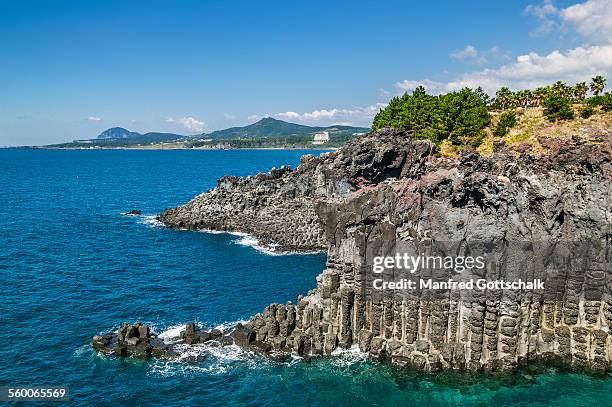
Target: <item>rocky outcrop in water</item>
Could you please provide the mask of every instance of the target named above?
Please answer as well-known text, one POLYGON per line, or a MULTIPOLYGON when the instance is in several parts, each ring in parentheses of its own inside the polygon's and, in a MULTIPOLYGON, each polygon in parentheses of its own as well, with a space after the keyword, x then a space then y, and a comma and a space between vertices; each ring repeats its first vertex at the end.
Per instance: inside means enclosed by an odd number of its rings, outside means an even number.
POLYGON ((241 231, 291 250, 307 250, 328 245, 327 267, 317 279, 317 287, 295 303, 272 304, 234 332, 235 343, 268 351, 293 352, 302 355, 329 355, 334 349, 355 346, 372 356, 429 371, 441 369, 503 370, 536 360, 554 359, 580 368, 600 370, 612 368, 612 280, 609 249, 612 214, 612 189, 611 144, 609 136, 599 143, 586 143, 579 140, 553 141, 543 155, 517 154, 500 145, 490 158, 467 152, 454 159, 435 156, 435 146, 427 141, 414 141, 400 131, 386 129, 351 141, 339 151, 316 158, 306 156, 295 172, 287 168, 248 178, 221 178, 216 189, 199 196, 186 205, 165 211, 160 218, 166 225, 179 228, 241 231), (429 242, 452 242, 455 253, 488 249, 498 252, 478 278, 543 279, 547 289, 497 290, 426 290, 378 295, 372 291, 372 257, 429 242))
POLYGON ((232 337, 224 334, 220 329, 204 330, 197 330, 194 322, 188 323, 178 337, 166 341, 151 332, 149 326, 137 322, 133 324, 123 323, 117 331, 95 336, 92 339, 92 347, 97 351, 108 355, 144 358, 152 357, 171 359, 178 359, 181 353, 179 348, 184 345, 191 345, 208 343, 217 346, 223 346, 232 345, 234 342, 232 337))

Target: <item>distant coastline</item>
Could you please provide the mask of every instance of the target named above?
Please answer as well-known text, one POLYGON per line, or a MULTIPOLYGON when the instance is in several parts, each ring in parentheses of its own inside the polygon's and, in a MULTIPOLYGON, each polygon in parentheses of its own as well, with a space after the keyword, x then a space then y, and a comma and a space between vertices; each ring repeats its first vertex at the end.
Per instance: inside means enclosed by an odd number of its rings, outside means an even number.
POLYGON ((255 151, 264 150, 306 150, 319 151, 323 150, 330 151, 336 151, 340 147, 322 146, 299 146, 293 147, 289 146, 283 147, 235 147, 225 148, 203 147, 190 147, 146 146, 105 147, 63 147, 41 146, 25 146, 1 147, 4 149, 25 149, 48 150, 83 150, 87 151, 106 150, 128 150, 151 151, 176 150, 199 151, 222 151, 245 150, 251 150, 255 151))
POLYGON ((32 146, 32 148, 89 150, 94 149, 137 149, 144 150, 189 149, 214 150, 245 149, 308 149, 317 150, 323 148, 337 149, 352 138, 370 132, 370 127, 357 127, 345 125, 319 126, 307 126, 266 117, 253 124, 194 135, 184 135, 171 133, 151 132, 143 134, 119 127, 114 127, 104 130, 95 138, 74 140, 69 142, 39 146, 32 146))

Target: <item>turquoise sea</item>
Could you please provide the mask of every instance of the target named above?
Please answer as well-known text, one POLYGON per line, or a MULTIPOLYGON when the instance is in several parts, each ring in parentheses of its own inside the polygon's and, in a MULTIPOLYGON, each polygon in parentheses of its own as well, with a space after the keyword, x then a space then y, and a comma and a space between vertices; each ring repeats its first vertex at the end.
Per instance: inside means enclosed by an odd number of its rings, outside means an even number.
POLYGON ((91 336, 117 327, 121 322, 138 320, 152 325, 159 334, 173 332, 192 319, 207 327, 229 325, 263 309, 268 303, 292 300, 315 286, 315 276, 324 268, 325 254, 272 256, 256 250, 244 236, 168 230, 156 225, 151 216, 129 217, 120 213, 138 208, 147 216, 184 202, 215 185, 216 179, 224 175, 248 175, 284 164, 297 165, 302 151, 65 151, 12 149, 0 150, 0 386, 69 385, 72 405, 334 406, 378 405, 383 406, 443 405, 612 406, 612 376, 594 376, 551 368, 535 368, 497 377, 449 373, 432 377, 364 360, 357 352, 347 352, 330 358, 306 361, 276 362, 245 353, 233 347, 214 349, 203 346, 186 349, 185 353, 200 356, 197 362, 140 361, 96 356, 90 347, 91 336))

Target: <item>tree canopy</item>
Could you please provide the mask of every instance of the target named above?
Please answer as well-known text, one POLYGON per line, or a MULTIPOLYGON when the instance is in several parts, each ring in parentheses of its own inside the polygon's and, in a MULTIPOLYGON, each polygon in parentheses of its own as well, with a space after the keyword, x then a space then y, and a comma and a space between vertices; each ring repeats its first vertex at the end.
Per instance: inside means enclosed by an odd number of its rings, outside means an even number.
POLYGON ((491 119, 487 106, 488 97, 481 89, 473 90, 468 88, 438 96, 428 95, 423 87, 417 87, 411 95, 407 93, 390 101, 389 105, 375 116, 372 128, 376 130, 385 127, 392 127, 405 130, 416 139, 429 139, 436 143, 448 139, 454 144, 460 144, 470 138, 477 137, 482 129, 489 124, 491 119))
POLYGON ((598 74, 589 82, 580 82, 571 87, 560 80, 549 86, 513 91, 506 87, 500 88, 492 99, 480 88, 474 90, 467 87, 461 90, 439 95, 429 95, 423 86, 418 86, 411 94, 407 93, 393 98, 388 105, 375 116, 372 126, 373 131, 387 126, 404 130, 416 139, 428 139, 438 144, 446 140, 455 145, 468 145, 477 146, 484 136, 484 130, 491 122, 490 110, 497 110, 502 112, 500 119, 492 132, 498 136, 505 135, 516 122, 516 115, 512 110, 520 107, 526 110, 531 107, 544 107, 544 115, 551 121, 574 119, 573 103, 585 104, 592 109, 581 111, 580 117, 586 118, 592 114, 598 105, 605 112, 612 111, 612 93, 603 93, 607 79, 598 74), (594 96, 586 97, 589 89, 594 96))

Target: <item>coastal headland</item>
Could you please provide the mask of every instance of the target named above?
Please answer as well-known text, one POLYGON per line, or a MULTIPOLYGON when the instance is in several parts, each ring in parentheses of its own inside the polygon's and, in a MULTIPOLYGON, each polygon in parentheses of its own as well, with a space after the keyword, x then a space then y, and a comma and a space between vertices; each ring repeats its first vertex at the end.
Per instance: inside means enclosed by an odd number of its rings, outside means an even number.
MULTIPOLYGON (((355 347, 372 357, 427 371, 446 369, 485 371, 505 370, 537 361, 556 361, 586 370, 609 370, 612 366, 612 280, 609 255, 612 166, 612 143, 609 131, 595 126, 593 130, 567 136, 542 132, 534 149, 502 139, 486 151, 468 148, 446 155, 440 145, 428 140, 416 140, 403 130, 384 128, 350 140, 341 149, 318 156, 305 155, 296 169, 284 167, 244 178, 230 176, 219 179, 217 187, 180 206, 166 210, 157 217, 167 227, 189 230, 207 230, 248 233, 275 251, 307 252, 327 249, 327 266, 317 278, 316 288, 284 304, 272 304, 230 333, 237 345, 271 354, 330 355, 335 349, 355 347), (467 290, 460 287, 423 287, 417 290, 377 290, 373 283, 380 275, 372 271, 375 257, 424 251, 455 256, 470 254, 486 257, 486 266, 472 270, 473 275, 445 270, 420 270, 415 277, 426 278, 430 272, 440 283, 451 277, 477 277, 486 281, 528 281, 531 285, 486 286, 467 290)), ((390 267, 381 276, 400 278, 398 267, 390 267)))
MULTIPOLYGON (((346 348, 356 345, 374 358, 388 358, 394 362, 430 371, 446 368, 471 369, 507 369, 539 359, 557 359, 571 365, 591 369, 609 369, 612 355, 612 316, 611 283, 607 245, 610 229, 610 182, 612 178, 610 134, 580 139, 542 139, 549 147, 540 154, 520 153, 500 143, 489 157, 466 151, 455 158, 439 156, 436 145, 427 140, 413 140, 401 130, 384 129, 351 141, 340 150, 317 157, 305 156, 297 169, 282 168, 247 178, 227 177, 219 180, 217 187, 186 204, 163 212, 158 218, 169 227, 195 230, 204 229, 247 232, 284 250, 302 251, 327 247, 327 267, 317 279, 317 287, 293 303, 271 305, 244 325, 248 346, 307 355, 329 354, 338 347, 346 348), (587 262, 576 262, 566 267, 523 268, 524 252, 505 251, 496 263, 500 271, 529 281, 538 274, 550 289, 488 290, 443 290, 439 297, 425 293, 409 296, 374 299, 368 292, 371 255, 402 242, 461 242, 475 250, 482 240, 496 243, 539 242, 588 242, 593 249, 587 262)), ((533 263, 548 256, 530 247, 533 263)))

